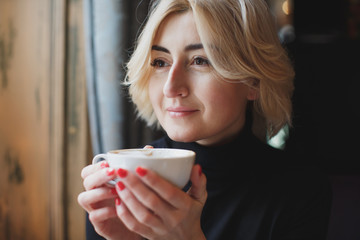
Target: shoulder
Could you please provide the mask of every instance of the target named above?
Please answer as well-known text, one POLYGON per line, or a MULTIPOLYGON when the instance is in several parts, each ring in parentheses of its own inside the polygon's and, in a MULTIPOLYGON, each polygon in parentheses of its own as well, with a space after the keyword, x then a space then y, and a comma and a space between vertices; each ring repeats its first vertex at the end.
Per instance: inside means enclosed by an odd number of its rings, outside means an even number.
POLYGON ((292 215, 296 218, 303 215, 305 217, 301 221, 305 221, 306 216, 317 217, 321 218, 321 215, 326 218, 329 214, 332 200, 332 188, 327 174, 316 168, 292 166, 289 166, 274 174, 269 182, 271 191, 277 196, 276 198, 283 204, 282 206, 286 216, 292 215))
POLYGON ((330 182, 327 174, 320 170, 314 167, 300 166, 287 166, 287 171, 284 173, 286 181, 285 185, 288 187, 290 192, 294 192, 297 195, 304 193, 314 194, 318 194, 320 191, 324 192, 328 192, 331 188, 330 182))
POLYGON ((328 198, 331 193, 331 186, 328 175, 318 167, 309 164, 305 164, 303 160, 289 152, 274 148, 271 146, 261 141, 254 136, 251 137, 252 144, 254 148, 251 151, 253 155, 258 159, 260 164, 259 168, 262 181, 268 182, 269 184, 273 184, 271 188, 286 193, 288 197, 300 200, 301 197, 304 200, 309 197, 311 198, 315 196, 328 198))
POLYGON ((286 152, 282 150, 275 148, 271 146, 265 142, 259 139, 254 135, 252 134, 248 134, 247 137, 246 150, 247 154, 251 156, 253 160, 254 159, 258 159, 262 166, 267 167, 274 166, 272 167, 280 166, 284 166, 288 164, 289 162, 293 160, 293 158, 286 152))

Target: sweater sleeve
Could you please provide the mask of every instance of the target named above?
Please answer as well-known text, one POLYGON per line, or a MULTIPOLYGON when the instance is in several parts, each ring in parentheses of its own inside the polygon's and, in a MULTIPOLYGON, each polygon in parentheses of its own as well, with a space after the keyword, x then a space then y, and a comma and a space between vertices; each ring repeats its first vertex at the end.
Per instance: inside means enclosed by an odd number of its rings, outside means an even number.
POLYGON ((86 215, 86 240, 104 240, 106 239, 97 234, 94 228, 89 219, 88 214, 87 212, 86 215))

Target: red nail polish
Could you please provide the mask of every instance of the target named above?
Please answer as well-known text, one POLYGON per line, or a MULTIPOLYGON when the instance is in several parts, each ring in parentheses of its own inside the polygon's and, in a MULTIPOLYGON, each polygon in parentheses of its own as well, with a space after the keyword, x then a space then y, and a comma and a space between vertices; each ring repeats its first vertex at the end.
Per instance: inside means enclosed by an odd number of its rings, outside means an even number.
POLYGON ((115 197, 115 203, 118 207, 121 203, 121 199, 117 197, 116 199, 115 197))
POLYGON ((106 170, 106 172, 107 176, 111 176, 114 175, 115 171, 115 169, 110 169, 110 168, 106 170))
POLYGON ((121 168, 120 167, 117 171, 118 176, 121 178, 125 178, 126 177, 128 172, 127 171, 127 170, 121 168))
POLYGON ((102 161, 100 165, 101 168, 104 168, 109 167, 108 163, 106 161, 102 161))
POLYGON ((136 169, 137 174, 142 177, 146 175, 147 174, 147 170, 143 168, 139 167, 136 169))
POLYGON ((123 182, 119 181, 116 183, 117 186, 120 190, 121 191, 125 189, 125 184, 124 186, 123 182))
POLYGON ((198 171, 200 177, 202 174, 202 168, 200 164, 199 167, 199 173, 198 171))
POLYGON ((113 195, 117 195, 117 192, 115 188, 111 188, 110 191, 111 194, 113 195))

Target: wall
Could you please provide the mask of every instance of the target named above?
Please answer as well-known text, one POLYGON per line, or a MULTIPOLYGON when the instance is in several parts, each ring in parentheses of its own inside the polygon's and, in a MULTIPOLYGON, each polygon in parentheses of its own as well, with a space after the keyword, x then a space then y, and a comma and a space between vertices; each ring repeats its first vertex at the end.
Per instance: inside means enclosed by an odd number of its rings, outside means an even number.
POLYGON ((0 239, 38 239, 84 239, 84 213, 76 201, 77 194, 82 190, 80 172, 88 158, 88 139, 83 48, 82 1, 48 0, 0 0, 0 7, 0 239))

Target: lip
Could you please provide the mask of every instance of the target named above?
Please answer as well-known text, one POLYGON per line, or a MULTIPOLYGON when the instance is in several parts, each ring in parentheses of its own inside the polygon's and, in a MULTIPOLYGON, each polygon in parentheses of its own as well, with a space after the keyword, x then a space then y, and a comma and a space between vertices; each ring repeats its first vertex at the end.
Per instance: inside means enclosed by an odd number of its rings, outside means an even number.
POLYGON ((169 113, 170 117, 175 118, 185 117, 193 114, 199 111, 196 109, 185 107, 169 107, 165 110, 169 113))

